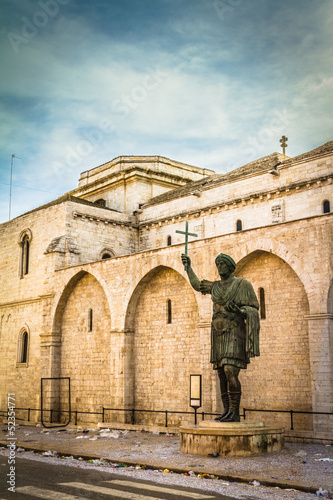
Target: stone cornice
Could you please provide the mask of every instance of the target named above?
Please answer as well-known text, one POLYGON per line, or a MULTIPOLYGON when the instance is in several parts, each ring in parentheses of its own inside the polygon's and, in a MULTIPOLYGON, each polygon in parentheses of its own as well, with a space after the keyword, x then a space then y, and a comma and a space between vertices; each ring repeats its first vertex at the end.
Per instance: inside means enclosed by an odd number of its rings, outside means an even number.
POLYGON ((53 292, 52 294, 41 295, 37 297, 13 301, 5 303, 0 304, 0 308, 4 308, 19 305, 23 305, 27 304, 34 303, 54 297, 54 296, 53 292))
POLYGON ((157 171, 152 168, 148 169, 137 165, 129 166, 124 170, 113 172, 103 177, 82 185, 70 192, 71 195, 78 196, 89 193, 94 189, 98 191, 108 188, 111 185, 121 182, 127 181, 134 177, 151 178, 159 179, 169 184, 178 186, 190 183, 191 179, 186 178, 174 173, 162 171, 157 171))
POLYGON ((138 228, 138 225, 132 222, 128 221, 124 221, 111 218, 107 218, 99 216, 76 211, 73 211, 73 218, 80 218, 87 221, 97 222, 101 222, 105 224, 108 224, 116 226, 135 228, 138 228))
POLYGON ((326 151, 328 152, 314 154, 309 156, 306 156, 302 158, 292 157, 284 162, 277 168, 281 169, 288 168, 291 166, 298 165, 304 163, 308 163, 317 161, 325 158, 329 158, 332 157, 332 151, 326 151))
POLYGON ((184 169, 185 170, 194 171, 203 175, 209 175, 215 172, 212 170, 196 166, 170 159, 169 158, 157 155, 149 156, 144 156, 128 155, 126 156, 119 156, 110 161, 109 161, 90 170, 87 170, 81 173, 80 179, 84 178, 84 174, 95 171, 96 173, 105 171, 107 169, 114 167, 118 165, 127 165, 125 164, 134 165, 139 163, 152 164, 160 163, 162 164, 184 169))
POLYGON ((124 328, 126 329, 111 329, 110 332, 112 334, 124 335, 133 334, 136 332, 132 329, 124 328))
POLYGON ((331 313, 318 313, 314 314, 306 315, 303 317, 308 320, 320 320, 333 319, 333 314, 331 313))

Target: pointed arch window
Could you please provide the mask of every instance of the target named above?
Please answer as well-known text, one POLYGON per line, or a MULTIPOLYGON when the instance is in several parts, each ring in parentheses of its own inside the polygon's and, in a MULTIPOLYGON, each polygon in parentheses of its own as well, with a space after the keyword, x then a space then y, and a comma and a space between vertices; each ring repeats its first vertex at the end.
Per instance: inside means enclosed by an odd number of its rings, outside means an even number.
POLYGON ((323 212, 324 214, 329 213, 330 213, 330 204, 329 200, 325 200, 323 203, 323 212))
POLYGON ((236 226, 236 230, 238 231, 242 231, 242 222, 241 220, 237 220, 236 226))
POLYGON ((167 237, 167 246, 171 246, 172 242, 172 239, 170 235, 167 237))
POLYGON ((18 341, 17 356, 17 363, 23 364, 27 364, 28 360, 29 337, 28 330, 25 328, 23 329, 22 329, 19 335, 18 341))
POLYGON ((29 273, 30 257, 30 247, 31 243, 32 235, 31 231, 28 229, 26 230, 25 230, 21 233, 19 242, 20 246, 20 254, 19 273, 21 278, 22 278, 29 273))
POLYGON ((265 297, 265 293, 264 288, 259 288, 259 305, 260 319, 266 319, 266 312, 265 297))
POLYGON ((167 302, 167 324, 171 324, 172 322, 172 303, 170 299, 168 299, 167 302))

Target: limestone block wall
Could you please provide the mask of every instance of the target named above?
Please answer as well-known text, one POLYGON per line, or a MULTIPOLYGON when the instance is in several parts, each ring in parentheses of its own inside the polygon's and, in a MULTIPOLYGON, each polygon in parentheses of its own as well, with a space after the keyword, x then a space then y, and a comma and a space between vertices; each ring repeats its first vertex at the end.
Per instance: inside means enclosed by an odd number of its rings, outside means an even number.
POLYGON ((23 215, 0 226, 0 272, 6 286, 0 287, 0 303, 7 303, 9 296, 11 301, 25 300, 42 294, 44 281, 55 268, 66 267, 88 262, 99 260, 103 249, 108 249, 113 251, 115 255, 125 255, 137 251, 137 230, 134 223, 136 218, 97 207, 93 207, 79 203, 66 202, 56 203, 46 208, 42 208, 23 215), (29 244, 29 271, 21 279, 20 272, 21 248, 20 244, 21 236, 27 229, 31 235, 31 240, 29 244), (70 238, 78 251, 74 253, 67 251, 66 254, 57 251, 46 254, 46 250, 54 239, 62 236, 70 238))
MULTIPOLYGON (((132 214, 134 210, 138 209, 140 203, 144 203, 152 197, 160 193, 150 181, 149 177, 138 182, 135 177, 128 179, 122 177, 112 183, 105 183, 105 186, 92 190, 92 193, 82 194, 75 189, 73 193, 89 201, 94 202, 100 199, 104 199, 106 202, 106 207, 116 210, 124 214, 132 214)), ((164 191, 170 189, 169 185, 164 191)))
POLYGON ((77 264, 98 261, 101 257, 101 253, 103 249, 108 249, 113 251, 116 256, 120 256, 134 253, 137 249, 137 230, 134 225, 134 217, 131 218, 124 214, 120 214, 100 208, 81 205, 73 202, 68 204, 67 211, 67 234, 70 235, 77 244, 80 252, 77 264))
MULTIPOLYGON (((0 308, 0 351, 1 355, 0 368, 0 408, 3 409, 7 407, 7 393, 15 393, 16 407, 36 408, 40 408, 40 334, 43 329, 43 300, 27 301, 18 304, 0 308), (20 346, 19 337, 23 330, 28 333, 28 348, 27 363, 19 363, 19 357, 20 346)), ((27 419, 27 411, 17 411, 17 418, 27 419)), ((31 418, 36 420, 40 416, 35 412, 31 412, 31 418)))
MULTIPOLYGON (((257 201, 252 204, 231 206, 227 208, 222 208, 218 210, 214 210, 211 214, 202 210, 193 216, 187 217, 175 217, 167 218, 162 222, 154 222, 140 225, 139 242, 139 247, 141 251, 164 247, 168 245, 168 235, 172 238, 172 244, 178 244, 184 241, 184 236, 175 232, 178 230, 185 231, 185 221, 189 221, 189 231, 197 234, 199 239, 209 238, 218 235, 220 236, 232 233, 237 233, 237 222, 239 219, 242 223, 242 231, 273 225, 274 223, 272 208, 277 205, 282 205, 284 213, 283 222, 287 222, 295 219, 297 215, 301 218, 310 214, 309 217, 322 214, 322 202, 326 199, 330 199, 331 194, 327 192, 312 192, 306 194, 303 200, 299 199, 299 205, 304 210, 295 215, 295 207, 298 207, 297 195, 292 199, 285 197, 281 197, 265 201, 257 201)), ((188 241, 194 241, 195 237, 190 237, 188 241)))
MULTIPOLYGON (((123 210, 125 213, 132 214, 135 210, 139 209, 139 205, 143 204, 151 198, 179 186, 179 184, 172 184, 167 178, 163 183, 163 179, 157 179, 149 176, 149 175, 130 178, 120 185, 120 192, 118 188, 118 196, 120 199, 123 195, 123 210)), ((117 198, 112 192, 112 199, 117 198)))
MULTIPOLYGON (((164 203, 147 205, 139 221, 145 223, 151 220, 165 218, 166 214, 170 217, 179 215, 188 210, 201 210, 205 207, 222 206, 227 203, 242 202, 252 203, 251 198, 256 201, 266 199, 279 198, 279 192, 283 195, 294 195, 296 191, 302 190, 304 199, 310 198, 309 188, 314 189, 318 187, 324 189, 326 195, 331 196, 331 181, 327 177, 332 178, 333 170, 332 155, 327 155, 319 160, 305 161, 287 164, 278 168, 280 175, 276 176, 269 173, 265 173, 238 178, 206 189, 204 185, 200 190, 202 196, 198 197, 192 195, 172 199, 164 203)), ((303 208, 298 209, 299 202, 302 198, 298 197, 289 203, 294 205, 294 218, 304 217, 303 208)), ((310 207, 317 206, 317 199, 310 207)))
MULTIPOLYGON (((242 200, 242 180, 234 183, 237 188, 237 197, 230 192, 230 185, 223 185, 203 192, 200 199, 192 195, 145 207, 139 219, 140 235, 140 251, 167 246, 168 236, 172 236, 172 245, 183 241, 183 236, 174 232, 177 230, 184 230, 184 221, 189 220, 190 231, 196 233, 200 239, 237 232, 237 221, 240 220, 242 224, 242 230, 246 230, 323 214, 323 201, 328 200, 333 205, 331 179, 305 184, 299 188, 279 190, 279 183, 272 192, 265 194, 259 194, 259 187, 266 187, 266 177, 277 179, 276 183, 294 182, 293 169, 290 168, 289 177, 280 181, 277 177, 267 174, 252 179, 252 196, 242 200), (256 194, 256 182, 258 190, 256 194)), ((317 174, 332 175, 332 167, 325 164, 327 169, 317 174)))
MULTIPOLYGON (((194 371, 204 375, 203 411, 214 411, 217 407, 216 375, 209 365, 209 328, 212 304, 208 295, 204 297, 190 289, 180 259, 184 244, 172 246, 58 270, 50 270, 46 276, 40 267, 41 276, 35 283, 44 285, 32 289, 39 302, 35 310, 21 309, 21 304, 12 304, 14 318, 20 318, 17 324, 6 329, 6 318, 2 320, 0 344, 1 360, 1 394, 11 385, 11 374, 17 346, 17 335, 22 323, 37 322, 29 330, 42 338, 31 341, 28 361, 33 360, 34 370, 23 372, 26 382, 23 400, 36 402, 39 392, 38 378, 57 373, 61 351, 61 365, 74 379, 73 410, 82 410, 97 405, 120 407, 132 404, 136 397, 132 359, 141 352, 141 367, 146 355, 152 354, 153 378, 146 404, 152 404, 158 391, 160 377, 156 378, 158 358, 156 352, 147 354, 142 345, 163 327, 165 334, 159 340, 169 339, 172 346, 172 334, 167 330, 171 325, 162 324, 166 315, 146 319, 143 312, 156 284, 154 270, 163 270, 159 290, 166 294, 169 286, 172 291, 176 281, 181 293, 170 297, 176 308, 183 304, 187 315, 180 316, 180 328, 175 330, 176 339, 182 338, 183 330, 188 332, 186 340, 194 328, 200 340, 199 353, 190 350, 187 371, 200 364, 200 369, 194 371), (110 333, 106 333, 108 325, 101 326, 99 345, 92 344, 98 337, 84 338, 89 351, 84 375, 84 351, 80 352, 77 357, 80 362, 73 361, 72 350, 77 344, 66 344, 69 335, 64 335, 61 318, 65 318, 65 331, 76 333, 76 340, 82 340, 81 321, 87 321, 88 294, 92 289, 94 303, 103 303, 99 286, 103 289, 110 313, 110 333), (89 273, 100 284, 87 283, 87 292, 78 293, 76 300, 72 300, 67 288, 76 276, 83 277, 82 273, 89 273), (101 373, 102 386, 91 372, 94 367, 101 373), (67 319, 65 313, 57 315, 60 305, 69 307, 67 319), (105 349, 107 354, 98 359, 96 353, 105 349), (84 391, 76 382, 84 380, 84 391), (94 381, 99 395, 95 400, 94 381), (133 347, 132 339, 136 339, 137 345, 133 347), (4 338, 6 343, 3 351, 2 345, 4 338), (74 317, 78 323, 73 326, 74 317), (107 383, 111 389, 107 392, 107 383)), ((288 410, 294 397, 293 408, 303 409, 308 405, 318 411, 331 411, 333 403, 332 344, 332 327, 330 303, 333 273, 332 266, 332 213, 311 218, 194 241, 189 244, 189 254, 199 278, 218 279, 214 259, 222 251, 232 256, 238 264, 237 273, 253 281, 256 289, 263 284, 267 291, 266 304, 267 318, 262 330, 263 356, 252 361, 248 371, 242 373, 243 388, 258 387, 258 373, 263 374, 267 388, 261 401, 265 408, 288 410), (276 287, 277 276, 283 282, 285 315, 281 314, 279 291, 276 287), (274 347, 273 356, 267 352, 271 343, 274 347), (262 281, 267 266, 267 278, 262 281), (309 396, 311 386, 311 402, 309 396)), ((168 405, 178 400, 182 411, 188 411, 188 387, 175 387, 175 397, 168 385, 162 388, 161 402, 168 405)), ((244 395, 247 407, 259 402, 244 395)), ((320 421, 321 429, 329 428, 326 417, 320 421)), ((174 370, 180 370, 177 350, 175 356, 174 370)), ((196 339, 190 338, 186 350, 196 343, 196 339)), ((21 372, 15 367, 14 377, 18 380, 21 372)), ((160 295, 158 300, 165 305, 166 296, 160 295)), ((2 306, 0 315, 10 304, 2 306)), ((184 352, 182 345, 178 346, 179 352, 184 352)), ((304 420, 304 425, 311 424, 304 420)))
MULTIPOLYGON (((135 318, 133 338, 134 394, 134 407, 139 409, 176 411, 180 408, 189 410, 189 375, 202 370, 200 357, 201 349, 200 338, 198 326, 199 318, 197 303, 194 293, 182 276, 169 268, 165 268, 160 271, 147 285, 140 297, 135 313, 135 318)), ((157 422, 164 425, 165 418, 163 414, 142 414, 138 413, 137 422, 157 422)), ((187 419, 183 416, 170 414, 169 422, 176 425, 187 419)))
POLYGON ((9 302, 34 298, 43 293, 44 281, 52 270, 49 266, 49 260, 44 253, 48 245, 55 236, 63 234, 65 229, 66 215, 66 211, 65 204, 58 204, 49 207, 43 210, 39 210, 28 213, 14 219, 0 226, 0 269, 1 281, 6 286, 0 286, 0 305, 9 302), (21 280, 20 275, 20 260, 21 248, 19 243, 20 239, 20 235, 26 229, 30 230, 32 237, 30 244, 29 257, 29 272, 21 280))
MULTIPOLYGON (((266 293, 266 318, 263 322, 261 340, 262 356, 252 361, 248 369, 241 374, 244 391, 244 406, 254 408, 260 404, 265 408, 285 410, 294 409, 302 410, 312 408, 326 412, 332 405, 332 383, 329 332, 322 325, 321 314, 327 313, 327 298, 332 276, 327 276, 327 268, 332 249, 330 230, 332 214, 266 228, 246 231, 189 243, 189 254, 199 278, 218 279, 214 263, 215 256, 222 251, 231 254, 239 264, 237 272, 253 282, 256 290, 262 285, 266 293), (308 318, 313 314, 318 314, 315 331, 308 318), (259 392, 260 380, 268 390, 259 392), (314 337, 320 338, 320 345, 311 343, 314 337), (280 286, 275 285, 278 277, 280 286), (248 394, 248 387, 254 389, 248 394)), ((155 350, 148 349, 147 345, 155 339, 156 331, 166 333, 159 337, 161 348, 166 339, 173 340, 168 329, 175 326, 165 324, 167 293, 174 285, 175 270, 186 279, 179 257, 184 245, 175 246, 136 254, 56 272, 54 276, 54 286, 57 290, 57 281, 64 283, 81 268, 90 272, 103 284, 111 310, 111 331, 112 354, 111 384, 113 388, 111 398, 113 407, 146 403, 156 408, 158 401, 161 406, 179 401, 182 411, 188 411, 188 387, 175 387, 175 394, 171 393, 167 381, 158 399, 156 395, 162 384, 158 369, 166 367, 155 350), (166 268, 159 277, 149 277, 151 271, 160 267, 166 268), (144 385, 147 366, 151 366, 151 384, 144 385), (132 364, 132 359, 139 355, 139 362, 132 364), (142 385, 139 392, 135 388, 137 383, 142 385), (133 302, 132 297, 138 293, 138 298, 133 302), (156 315, 161 308, 163 314, 156 315), (133 375, 133 364, 137 371, 133 375), (154 301, 156 295, 157 309, 154 301)), ((183 287, 176 277, 181 296, 170 299, 187 307, 193 294, 198 305, 188 316, 181 319, 182 331, 196 331, 200 342, 199 352, 194 357, 193 368, 199 365, 204 378, 203 411, 215 411, 219 403, 216 393, 216 376, 209 364, 209 327, 211 316, 211 300, 183 287), (192 319, 196 313, 198 322, 194 325, 192 319)), ((300 427, 310 426, 312 422, 303 417, 297 417, 300 427)), ((180 372, 178 361, 173 367, 178 378, 180 372)), ((278 415, 277 420, 286 424, 284 416, 278 415)))
MULTIPOLYGON (((241 271, 238 276, 247 278, 253 285, 259 299, 261 287, 264 291, 265 318, 261 318, 260 341, 260 357, 252 361, 246 370, 242 372, 240 378, 242 382, 243 390, 242 407, 263 409, 268 408, 273 409, 277 406, 302 411, 312 411, 312 397, 308 324, 306 317, 309 313, 309 306, 304 287, 299 278, 289 265, 280 258, 266 252, 252 259, 241 271)), ((254 420, 260 418, 269 423, 281 422, 288 428, 290 417, 285 415, 249 413, 249 418, 254 420)), ((297 415, 295 419, 295 427, 304 429, 311 426, 312 419, 307 416, 297 415)))
POLYGON ((70 193, 93 202, 100 198, 106 199, 106 206, 130 214, 135 210, 139 208, 139 204, 145 203, 151 198, 188 182, 200 179, 213 173, 209 170, 191 166, 160 157, 119 157, 106 164, 81 174, 78 188, 70 193))

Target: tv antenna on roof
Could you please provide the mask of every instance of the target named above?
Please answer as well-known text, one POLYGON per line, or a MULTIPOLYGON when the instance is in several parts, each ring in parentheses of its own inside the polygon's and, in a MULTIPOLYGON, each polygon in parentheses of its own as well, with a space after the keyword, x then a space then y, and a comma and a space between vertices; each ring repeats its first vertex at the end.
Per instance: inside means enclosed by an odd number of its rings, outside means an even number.
POLYGON ((10 182, 10 187, 9 204, 9 219, 10 221, 11 213, 11 206, 12 188, 12 180, 13 162, 13 158, 22 159, 14 154, 12 154, 11 157, 11 165, 10 182))

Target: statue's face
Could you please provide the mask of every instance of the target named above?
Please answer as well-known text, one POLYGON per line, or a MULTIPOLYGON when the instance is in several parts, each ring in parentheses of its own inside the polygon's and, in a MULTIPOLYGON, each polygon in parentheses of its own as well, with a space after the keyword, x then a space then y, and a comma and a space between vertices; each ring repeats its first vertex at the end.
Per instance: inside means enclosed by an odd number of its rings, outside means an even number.
POLYGON ((216 263, 216 264, 218 271, 219 274, 222 279, 222 277, 224 278, 230 276, 232 273, 225 261, 221 260, 216 263))

